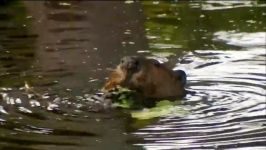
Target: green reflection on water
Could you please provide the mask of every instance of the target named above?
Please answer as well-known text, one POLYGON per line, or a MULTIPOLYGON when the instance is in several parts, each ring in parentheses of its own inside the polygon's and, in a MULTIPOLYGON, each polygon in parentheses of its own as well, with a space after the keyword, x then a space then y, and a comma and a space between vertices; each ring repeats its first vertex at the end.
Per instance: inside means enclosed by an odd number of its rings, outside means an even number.
MULTIPOLYGON (((264 11, 264 7, 251 7, 247 9, 246 4, 241 4, 241 7, 228 6, 235 9, 220 9, 216 11, 206 10, 206 7, 210 5, 210 3, 197 1, 189 3, 184 1, 180 2, 162 1, 158 2, 152 1, 143 1, 142 3, 147 20, 145 24, 146 28, 147 37, 149 40, 149 47, 153 54, 164 52, 170 55, 175 54, 179 55, 184 51, 199 49, 230 49, 231 47, 223 43, 212 41, 213 33, 220 31, 250 32, 258 32, 265 29, 266 17, 263 16, 264 11), (155 43, 161 43, 161 45, 155 45, 155 43)), ((216 9, 223 6, 219 4, 213 3, 210 8, 216 9)), ((258 6, 261 2, 252 1, 250 5, 258 6)), ((240 6, 240 4, 235 4, 236 6, 240 6)))
POLYGON ((0 71, 1 69, 0 78, 0 86, 14 86, 21 85, 26 79, 30 81, 30 77, 26 75, 27 70, 30 69, 34 60, 34 46, 35 40, 37 36, 30 33, 29 29, 30 23, 29 17, 27 17, 27 13, 25 8, 21 2, 17 1, 12 1, 0 6, 0 22, 0 71))
POLYGON ((0 87, 8 87, 23 86, 24 82, 27 81, 34 85, 46 85, 52 83, 51 79, 47 78, 38 78, 37 72, 40 71, 34 66, 36 63, 35 53, 36 47, 36 43, 38 36, 37 34, 33 33, 31 24, 33 20, 32 16, 30 16, 25 7, 22 1, 8 1, 0 6, 0 87))

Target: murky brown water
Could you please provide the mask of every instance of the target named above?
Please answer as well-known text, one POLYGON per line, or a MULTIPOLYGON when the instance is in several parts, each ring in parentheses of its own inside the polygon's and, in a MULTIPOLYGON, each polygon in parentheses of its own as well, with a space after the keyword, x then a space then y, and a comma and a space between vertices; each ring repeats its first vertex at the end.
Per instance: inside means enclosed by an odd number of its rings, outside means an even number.
POLYGON ((2 97, 0 101, 0 149, 134 149, 266 149, 266 101, 265 97, 266 75, 265 61, 266 57, 265 43, 266 37, 266 3, 261 1, 217 2, 213 1, 203 2, 159 2, 155 1, 147 2, 100 2, 78 1, 67 2, 39 1, 24 1, 4 2, 0 1, 0 84, 2 97), (129 115, 118 109, 102 113, 90 113, 86 104, 83 99, 98 91, 104 82, 111 68, 117 64, 120 58, 126 55, 143 55, 157 59, 176 69, 184 69, 188 75, 188 82, 187 89, 196 92, 183 98, 179 106, 188 109, 189 113, 184 116, 180 116, 174 113, 169 113, 158 118, 143 120, 132 119, 129 115), (23 89, 25 80, 37 91, 42 94, 42 99, 29 97, 28 93, 23 89))

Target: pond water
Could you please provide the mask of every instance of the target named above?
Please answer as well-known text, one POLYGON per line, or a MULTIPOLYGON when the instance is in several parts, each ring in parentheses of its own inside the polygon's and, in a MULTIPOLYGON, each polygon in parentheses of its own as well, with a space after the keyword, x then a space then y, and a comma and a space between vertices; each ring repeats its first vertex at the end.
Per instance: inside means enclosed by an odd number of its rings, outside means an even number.
POLYGON ((153 150, 178 149, 266 149, 266 143, 266 62, 266 3, 261 1, 198 1, 194 2, 174 1, 151 1, 139 2, 127 1, 123 2, 63 1, 10 1, 0 0, 0 145, 0 149, 21 149, 38 150, 53 149, 148 149, 153 150), (88 106, 81 99, 99 91, 111 69, 119 62, 120 58, 127 55, 142 55, 154 58, 165 63, 174 69, 184 69, 188 75, 188 84, 186 89, 193 92, 180 100, 179 104, 170 109, 185 109, 188 113, 181 115, 172 111, 155 118, 143 119, 135 119, 119 108, 102 113, 93 113, 88 111, 88 106), (25 83, 40 94, 41 98, 35 97, 28 93, 29 88, 25 88, 25 83))

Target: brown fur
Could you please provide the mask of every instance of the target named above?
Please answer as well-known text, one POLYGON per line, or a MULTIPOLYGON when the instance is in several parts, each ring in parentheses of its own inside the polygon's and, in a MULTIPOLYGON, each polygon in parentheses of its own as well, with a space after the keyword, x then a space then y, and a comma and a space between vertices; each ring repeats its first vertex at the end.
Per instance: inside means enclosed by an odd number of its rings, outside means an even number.
POLYGON ((109 78, 103 88, 103 91, 108 91, 119 86, 131 89, 136 91, 145 97, 150 98, 164 98, 175 97, 184 95, 185 90, 181 83, 181 79, 174 73, 174 71, 168 68, 163 64, 161 64, 157 61, 153 59, 149 59, 142 57, 124 57, 121 62, 111 74, 109 78))

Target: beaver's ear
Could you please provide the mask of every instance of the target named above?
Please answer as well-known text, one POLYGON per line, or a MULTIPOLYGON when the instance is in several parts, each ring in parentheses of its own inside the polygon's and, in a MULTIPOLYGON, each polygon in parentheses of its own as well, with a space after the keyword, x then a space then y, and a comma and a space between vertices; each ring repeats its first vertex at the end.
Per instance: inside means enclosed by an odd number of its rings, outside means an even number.
POLYGON ((177 79, 181 81, 181 85, 184 87, 186 85, 187 81, 187 77, 186 73, 182 70, 174 70, 174 73, 177 79))

